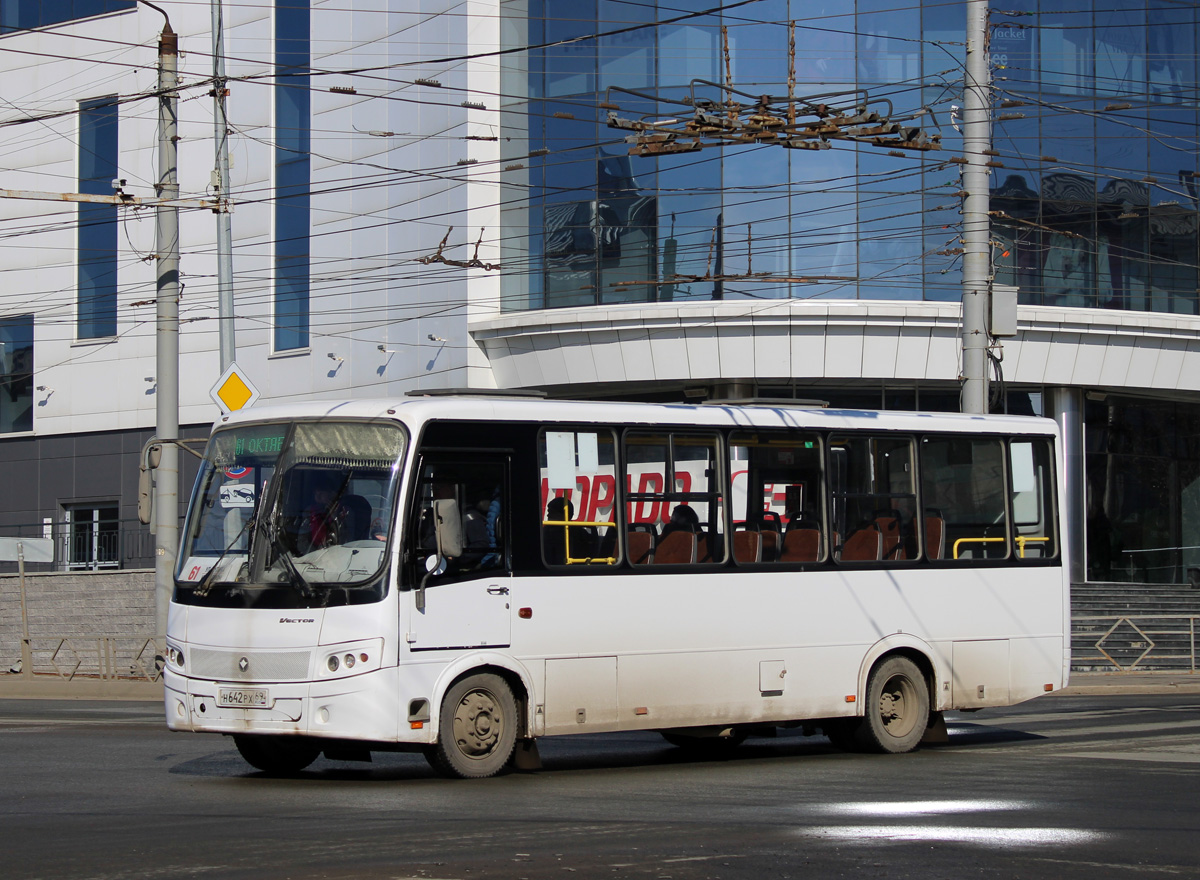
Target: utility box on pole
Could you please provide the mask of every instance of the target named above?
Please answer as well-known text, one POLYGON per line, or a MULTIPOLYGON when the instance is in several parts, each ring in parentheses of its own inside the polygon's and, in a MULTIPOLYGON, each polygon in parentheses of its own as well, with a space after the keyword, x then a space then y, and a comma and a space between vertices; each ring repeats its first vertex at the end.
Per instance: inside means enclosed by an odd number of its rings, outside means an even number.
POLYGON ((991 290, 989 316, 989 332, 992 337, 1015 337, 1017 333, 1017 309, 1019 288, 1011 285, 993 284, 991 290))

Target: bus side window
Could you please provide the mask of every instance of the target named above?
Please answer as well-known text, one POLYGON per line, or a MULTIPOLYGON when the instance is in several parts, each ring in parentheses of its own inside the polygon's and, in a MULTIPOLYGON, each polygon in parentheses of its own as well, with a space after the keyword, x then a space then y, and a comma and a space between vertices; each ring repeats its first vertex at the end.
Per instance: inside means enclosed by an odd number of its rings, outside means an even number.
POLYGON ((946 437, 926 436, 921 443, 921 482, 925 529, 925 550, 927 557, 933 557, 932 548, 941 552, 939 558, 950 562, 1005 559, 1010 557, 1005 482, 1005 446, 999 438, 962 436, 946 437), (942 533, 934 548, 936 536, 932 533, 940 526, 942 533))
POLYGON ((763 431, 759 432, 736 432, 729 437, 729 456, 733 525, 733 552, 735 564, 821 563, 826 557, 824 531, 823 486, 821 463, 822 443, 818 435, 763 431))
POLYGON ((570 567, 573 571, 595 570, 615 565, 619 560, 615 442, 612 430, 603 429, 572 429, 565 427, 548 427, 539 432, 538 443, 541 523, 540 538, 542 561, 549 567, 570 567))
POLYGON ((627 554, 632 565, 686 565, 720 563, 725 559, 724 491, 718 437, 712 433, 628 431, 623 443, 627 487, 625 508, 627 554))
POLYGON ((918 541, 919 527, 917 514, 912 440, 905 436, 852 435, 830 437, 830 497, 833 522, 835 558, 840 562, 902 564, 918 558, 920 551, 918 541))
POLYGON ((1057 557, 1058 550, 1055 538, 1057 529, 1053 520, 1053 502, 1054 471, 1052 464, 1052 446, 1044 439, 1022 439, 1012 439, 1009 444, 1009 471, 1011 478, 1011 499, 1016 557, 1020 559, 1044 559, 1057 557))
POLYGON ((443 579, 459 579, 487 576, 498 569, 507 567, 506 521, 508 516, 506 462, 500 455, 483 452, 469 461, 458 456, 431 454, 425 459, 409 519, 413 531, 408 544, 413 548, 410 558, 417 568, 419 578, 426 570, 427 559, 439 553, 434 513, 436 501, 454 501, 461 525, 462 545, 457 555, 446 554, 443 579))

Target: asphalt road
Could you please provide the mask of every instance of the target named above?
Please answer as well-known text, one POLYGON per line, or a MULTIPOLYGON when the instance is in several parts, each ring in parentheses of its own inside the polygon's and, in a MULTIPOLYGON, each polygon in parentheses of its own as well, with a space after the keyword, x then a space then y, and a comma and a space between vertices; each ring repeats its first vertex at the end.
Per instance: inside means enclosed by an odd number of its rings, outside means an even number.
POLYGON ((951 742, 899 757, 835 752, 822 736, 750 740, 729 760, 691 761, 653 734, 600 735, 542 740, 543 770, 478 781, 450 781, 435 777, 418 755, 380 755, 370 765, 320 761, 298 778, 272 779, 249 770, 226 738, 167 732, 152 704, 0 700, 0 877, 129 880, 133 878, 461 878, 654 878, 658 880, 836 877, 913 878, 1018 877, 1027 878, 1200 877, 1200 695, 1050 696, 1015 708, 949 717, 951 742))

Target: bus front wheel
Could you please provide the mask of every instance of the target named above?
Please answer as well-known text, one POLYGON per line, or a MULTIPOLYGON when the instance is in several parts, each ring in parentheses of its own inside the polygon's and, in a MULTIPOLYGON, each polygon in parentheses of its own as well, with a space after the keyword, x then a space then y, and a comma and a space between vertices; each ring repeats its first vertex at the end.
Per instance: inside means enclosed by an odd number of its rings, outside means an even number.
POLYGON ((483 673, 466 677, 451 687, 442 704, 437 742, 425 750, 426 758, 434 769, 445 776, 459 778, 485 778, 497 774, 505 767, 513 753, 517 731, 517 708, 512 690, 501 677, 493 674, 483 673))
POLYGON ((868 681, 863 722, 858 732, 858 740, 868 750, 889 753, 903 753, 913 750, 922 739, 929 721, 929 697, 928 686, 924 676, 914 662, 903 656, 892 656, 874 669, 868 681))
POLYGON ((320 755, 321 747, 310 741, 302 738, 264 735, 234 735, 234 741, 238 751, 247 763, 259 770, 272 775, 288 775, 296 773, 308 767, 320 755))

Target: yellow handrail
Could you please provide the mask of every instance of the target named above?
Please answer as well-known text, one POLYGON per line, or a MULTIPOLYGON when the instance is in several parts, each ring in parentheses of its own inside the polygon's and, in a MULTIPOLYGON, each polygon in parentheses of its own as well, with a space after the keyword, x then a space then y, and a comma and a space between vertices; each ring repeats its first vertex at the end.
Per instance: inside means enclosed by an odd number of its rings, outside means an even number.
POLYGON ((564 556, 566 565, 576 564, 599 563, 614 565, 618 561, 616 557, 584 557, 576 558, 571 556, 569 542, 570 527, 601 526, 616 528, 616 522, 598 521, 542 520, 542 526, 556 526, 560 525, 564 527, 564 556))
MULTIPOLYGON (((1008 539, 1001 537, 991 537, 973 538, 970 537, 957 539, 954 543, 952 549, 953 559, 959 559, 959 545, 966 543, 981 543, 1004 542, 1008 539)), ((1037 542, 1047 542, 1051 539, 1045 536, 1041 537, 1020 536, 1016 536, 1015 541, 1018 546, 1020 559, 1025 557, 1025 547, 1026 543, 1037 542)))

